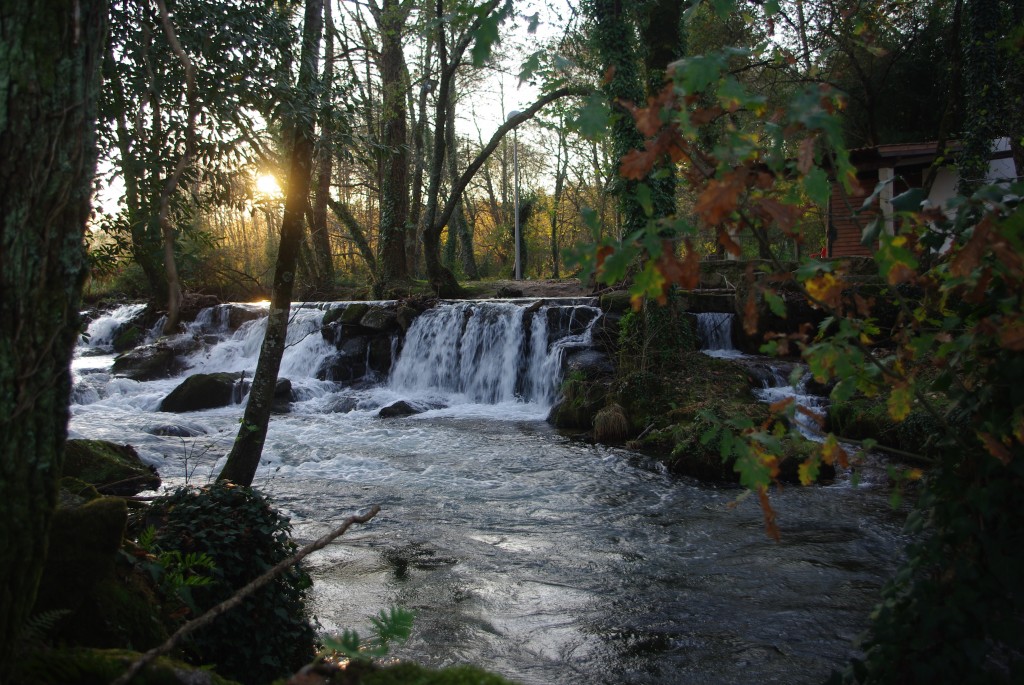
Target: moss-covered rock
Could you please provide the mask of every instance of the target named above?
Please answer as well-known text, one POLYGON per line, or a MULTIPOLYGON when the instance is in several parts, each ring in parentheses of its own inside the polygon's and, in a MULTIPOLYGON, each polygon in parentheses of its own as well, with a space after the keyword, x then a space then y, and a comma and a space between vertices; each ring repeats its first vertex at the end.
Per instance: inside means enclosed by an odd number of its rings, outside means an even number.
POLYGON ((56 510, 50 532, 49 551, 37 608, 44 609, 72 608, 82 601, 100 580, 112 572, 115 555, 120 548, 127 521, 127 508, 123 499, 112 497, 101 497, 82 502, 79 506, 61 507, 56 510), (52 601, 43 603, 43 586, 48 591, 44 594, 52 601))
POLYGON ((600 306, 604 312, 610 313, 621 314, 631 310, 631 296, 627 290, 617 290, 603 294, 600 298, 600 306))
MULTIPOLYGON (((710 416, 721 420, 743 418, 758 426, 769 418, 769 407, 754 397, 753 389, 761 385, 743 364, 694 352, 682 354, 676 369, 668 374, 637 371, 617 377, 613 396, 624 408, 634 428, 642 437, 628 444, 632 447, 650 453, 662 460, 673 472, 707 481, 738 482, 733 460, 722 460, 720 438, 705 440, 705 436, 715 425, 710 416)), ((816 449, 814 444, 804 439, 788 436, 782 440, 783 458, 779 466, 779 480, 797 481, 797 466, 816 449)), ((818 479, 826 480, 834 476, 834 468, 822 466, 818 479)))
POLYGON ((129 445, 122 445, 100 440, 86 440, 74 439, 66 441, 65 450, 65 459, 62 475, 67 478, 73 478, 95 486, 100 493, 109 495, 130 496, 145 490, 154 490, 160 487, 161 481, 153 468, 143 463, 134 448, 129 445))
POLYGON ((221 372, 210 374, 195 374, 189 377, 174 389, 160 404, 159 411, 180 413, 226 406, 232 403, 236 394, 236 385, 241 378, 235 373, 221 372))
POLYGON ((379 306, 372 306, 359 320, 360 325, 366 328, 377 331, 387 331, 394 330, 398 328, 396 312, 391 309, 379 306))
POLYGON ((123 352, 136 346, 143 341, 146 332, 140 327, 136 325, 128 325, 121 328, 113 339, 112 346, 115 352, 123 352))
POLYGON ((349 303, 342 311, 337 320, 344 324, 359 324, 361 320, 370 309, 370 305, 365 303, 349 303))
MULTIPOLYGON (((124 649, 95 649, 78 647, 57 649, 36 649, 23 656, 16 665, 15 682, 32 683, 39 685, 107 685, 123 673, 142 654, 124 649)), ((205 668, 193 666, 170 658, 160 657, 151 665, 142 670, 132 681, 132 685, 238 685, 205 668)))
POLYGON ((331 325, 340 321, 346 310, 346 307, 332 307, 325 312, 321 323, 321 327, 326 327, 331 325))

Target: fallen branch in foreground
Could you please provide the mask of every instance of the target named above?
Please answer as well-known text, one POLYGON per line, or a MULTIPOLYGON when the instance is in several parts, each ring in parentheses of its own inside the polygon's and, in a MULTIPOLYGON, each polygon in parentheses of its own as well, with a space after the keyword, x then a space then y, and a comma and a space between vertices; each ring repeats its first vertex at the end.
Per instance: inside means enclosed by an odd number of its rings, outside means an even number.
POLYGON ((210 624, 221 615, 241 604, 244 599, 313 552, 321 549, 342 535, 355 523, 367 523, 380 511, 380 505, 374 505, 365 515, 348 517, 340 527, 330 533, 303 547, 292 556, 276 565, 240 589, 233 595, 195 619, 183 625, 164 643, 150 650, 134 661, 124 673, 111 684, 114 685, 126 685, 145 667, 158 657, 171 651, 185 637, 196 630, 210 624))

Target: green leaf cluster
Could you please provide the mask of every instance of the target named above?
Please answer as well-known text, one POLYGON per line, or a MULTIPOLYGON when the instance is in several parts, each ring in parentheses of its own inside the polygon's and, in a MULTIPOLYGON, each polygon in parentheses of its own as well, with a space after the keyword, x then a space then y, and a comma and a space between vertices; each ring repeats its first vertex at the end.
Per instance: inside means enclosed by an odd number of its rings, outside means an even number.
POLYGON ((369 661, 387 656, 392 642, 406 640, 410 636, 415 615, 402 607, 392 607, 387 610, 381 610, 377 616, 370 618, 374 634, 364 641, 354 629, 347 629, 340 635, 322 637, 321 658, 326 657, 335 658, 339 656, 356 661, 369 661))

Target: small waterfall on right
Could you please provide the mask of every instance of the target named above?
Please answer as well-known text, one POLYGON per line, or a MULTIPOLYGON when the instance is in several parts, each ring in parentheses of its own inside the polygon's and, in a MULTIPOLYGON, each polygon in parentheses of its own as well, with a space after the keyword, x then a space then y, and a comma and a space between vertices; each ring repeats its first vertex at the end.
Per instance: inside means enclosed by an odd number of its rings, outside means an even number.
MULTIPOLYGON (((761 361, 736 349, 732 340, 732 326, 736 315, 732 313, 715 313, 694 313, 702 353, 712 357, 743 360, 752 374, 761 381, 762 387, 755 391, 755 397, 770 405, 791 396, 797 405, 817 414, 823 413, 827 407, 827 398, 813 394, 807 389, 812 376, 805 371, 795 384, 791 383, 789 375, 796 366, 791 362, 782 362, 772 359, 761 361)), ((798 412, 796 420, 802 434, 809 439, 820 440, 820 431, 814 420, 803 412, 798 412)))
MULTIPOLYGON (((763 387, 753 393, 757 398, 766 403, 773 404, 791 397, 797 406, 821 416, 827 411, 828 398, 810 392, 809 387, 813 378, 806 368, 794 385, 787 375, 782 364, 770 363, 766 367, 767 374, 759 374, 763 387)), ((795 416, 795 421, 802 435, 810 440, 821 441, 821 428, 812 417, 799 410, 795 416)), ((799 368, 797 364, 789 364, 790 373, 799 368)))

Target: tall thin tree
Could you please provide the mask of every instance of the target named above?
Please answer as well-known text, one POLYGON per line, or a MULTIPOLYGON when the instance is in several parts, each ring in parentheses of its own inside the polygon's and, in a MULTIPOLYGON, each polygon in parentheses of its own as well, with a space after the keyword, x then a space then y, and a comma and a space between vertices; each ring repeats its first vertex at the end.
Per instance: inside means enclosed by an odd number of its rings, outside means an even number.
POLYGON ((294 102, 292 120, 288 122, 287 129, 290 139, 290 155, 285 206, 267 326, 243 419, 232 449, 218 479, 229 480, 242 485, 251 485, 257 469, 266 437, 274 392, 285 347, 298 252, 303 236, 305 210, 308 204, 311 181, 316 104, 313 86, 317 75, 322 28, 323 0, 306 0, 305 5, 300 66, 297 84, 293 92, 294 102))

